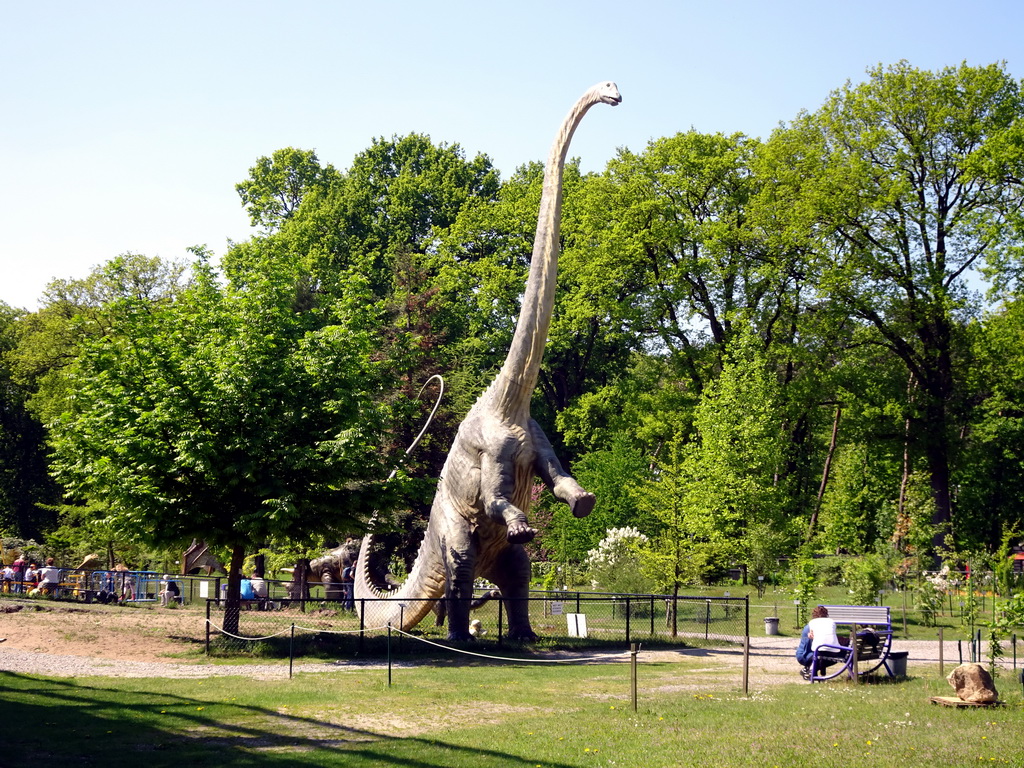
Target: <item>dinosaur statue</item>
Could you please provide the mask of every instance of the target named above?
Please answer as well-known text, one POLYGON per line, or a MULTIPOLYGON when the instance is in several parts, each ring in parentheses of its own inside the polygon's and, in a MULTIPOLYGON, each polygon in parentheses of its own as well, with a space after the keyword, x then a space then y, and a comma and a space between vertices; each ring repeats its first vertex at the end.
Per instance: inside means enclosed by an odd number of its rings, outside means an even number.
POLYGON ((559 499, 568 504, 576 518, 589 515, 596 499, 564 471, 546 436, 529 412, 553 311, 559 244, 563 170, 570 140, 583 115, 598 102, 616 106, 622 99, 615 84, 607 81, 588 90, 570 110, 555 139, 546 164, 538 220, 529 275, 514 336, 503 368, 460 425, 439 479, 425 535, 408 578, 397 591, 387 593, 385 584, 371 581, 368 566, 372 535, 364 536, 354 587, 365 627, 392 626, 406 630, 415 626, 443 596, 447 605, 450 641, 470 641, 469 618, 475 576, 486 578, 498 587, 508 615, 508 638, 535 641, 528 614, 529 560, 523 545, 537 534, 526 519, 534 476, 539 476, 559 499))
POLYGON ((342 574, 345 568, 352 564, 358 554, 358 546, 354 542, 344 544, 309 562, 311 580, 320 580, 323 585, 326 599, 339 601, 343 599, 343 583, 342 574))
POLYGON ((188 575, 202 573, 209 575, 219 572, 228 573, 223 565, 210 551, 205 541, 193 539, 192 544, 183 552, 181 564, 181 575, 188 575))

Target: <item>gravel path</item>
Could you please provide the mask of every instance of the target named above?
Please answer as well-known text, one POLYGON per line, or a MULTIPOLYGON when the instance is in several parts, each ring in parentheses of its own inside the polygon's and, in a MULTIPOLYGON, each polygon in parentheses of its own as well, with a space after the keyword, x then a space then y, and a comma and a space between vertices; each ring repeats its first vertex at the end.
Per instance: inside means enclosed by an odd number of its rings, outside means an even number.
MULTIPOLYGON (((32 652, 6 648, 0 643, 0 671, 63 677, 101 676, 138 678, 151 677, 176 678, 203 678, 221 676, 244 676, 256 679, 280 679, 288 677, 289 669, 287 662, 259 664, 229 664, 145 662, 32 652)), ((759 686, 774 683, 793 682, 796 678, 797 666, 793 655, 795 640, 785 637, 755 637, 751 639, 750 671, 753 682, 759 686)), ((734 648, 645 651, 641 646, 638 658, 639 663, 680 661, 686 659, 701 659, 718 666, 739 668, 742 664, 742 651, 734 648)), ((913 674, 916 665, 936 665, 939 660, 938 641, 917 641, 895 640, 894 650, 908 652, 908 673, 913 674)), ((341 660, 333 662, 303 662, 293 664, 294 673, 326 673, 349 672, 383 668, 383 664, 341 660)), ((629 660, 629 652, 594 654, 561 654, 556 658, 601 663, 625 662, 629 660)), ((944 661, 949 670, 960 661, 956 642, 945 642, 944 661)), ((394 666, 418 666, 415 662, 398 662, 394 666)))

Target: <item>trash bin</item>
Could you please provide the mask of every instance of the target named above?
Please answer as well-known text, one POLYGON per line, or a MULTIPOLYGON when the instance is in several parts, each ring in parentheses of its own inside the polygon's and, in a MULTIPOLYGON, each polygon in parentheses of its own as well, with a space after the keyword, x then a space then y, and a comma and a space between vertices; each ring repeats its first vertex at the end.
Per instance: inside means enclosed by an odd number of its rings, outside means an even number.
POLYGON ((765 625, 765 631, 766 635, 773 636, 779 634, 779 617, 767 617, 764 619, 765 625))
POLYGON ((907 664, 908 652, 902 651, 889 652, 888 658, 890 667, 895 677, 907 677, 907 664))

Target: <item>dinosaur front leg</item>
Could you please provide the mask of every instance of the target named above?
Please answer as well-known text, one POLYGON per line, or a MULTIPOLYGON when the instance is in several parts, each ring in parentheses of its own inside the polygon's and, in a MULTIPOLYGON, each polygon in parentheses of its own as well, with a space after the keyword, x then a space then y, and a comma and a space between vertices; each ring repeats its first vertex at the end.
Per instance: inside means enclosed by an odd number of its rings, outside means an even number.
MULTIPOLYGON (((506 538, 509 543, 525 543, 532 540, 538 531, 530 526, 525 513, 511 501, 515 487, 516 463, 515 458, 517 445, 509 445, 494 455, 484 454, 481 459, 480 491, 484 512, 493 520, 504 524, 507 529, 506 538)), ((533 468, 529 466, 524 474, 532 474, 533 468)))
POLYGON ((583 489, 574 478, 563 469, 545 433, 535 420, 530 419, 530 432, 536 454, 535 464, 537 473, 557 498, 568 504, 574 516, 578 518, 586 517, 592 511, 596 501, 594 494, 583 489))

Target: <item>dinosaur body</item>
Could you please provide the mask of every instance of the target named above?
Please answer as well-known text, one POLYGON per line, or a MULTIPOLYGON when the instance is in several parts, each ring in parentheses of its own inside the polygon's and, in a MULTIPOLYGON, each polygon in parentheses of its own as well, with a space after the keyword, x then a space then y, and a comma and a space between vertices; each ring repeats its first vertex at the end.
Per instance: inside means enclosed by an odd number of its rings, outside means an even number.
POLYGON ((355 599, 365 599, 363 620, 367 627, 389 625, 407 629, 416 625, 441 597, 446 598, 450 640, 470 640, 469 617, 474 579, 479 575, 498 585, 508 618, 510 639, 535 640, 528 618, 529 559, 522 545, 537 534, 527 520, 533 478, 539 476, 559 499, 567 503, 578 518, 590 513, 596 499, 564 471, 543 431, 528 413, 553 312, 558 253, 563 169, 571 136, 585 113, 596 103, 617 104, 622 100, 615 85, 609 82, 592 87, 578 100, 562 124, 547 161, 530 272, 514 337, 501 371, 471 409, 457 431, 438 484, 425 536, 407 580, 397 592, 385 593, 382 586, 369 583, 368 552, 372 537, 364 537, 355 585, 355 599))

